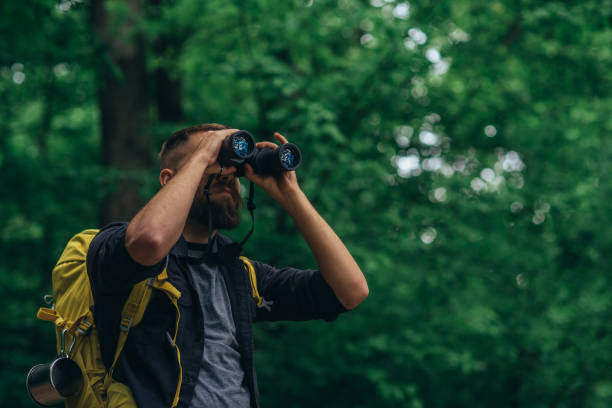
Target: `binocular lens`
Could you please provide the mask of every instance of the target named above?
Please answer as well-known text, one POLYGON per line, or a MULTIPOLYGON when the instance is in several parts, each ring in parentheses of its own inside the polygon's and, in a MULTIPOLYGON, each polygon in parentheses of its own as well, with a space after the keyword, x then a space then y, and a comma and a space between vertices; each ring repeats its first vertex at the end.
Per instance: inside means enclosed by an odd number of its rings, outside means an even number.
POLYGON ((276 175, 282 172, 295 170, 301 164, 301 153, 298 147, 295 144, 287 143, 280 146, 276 149, 272 149, 265 147, 261 149, 258 149, 253 157, 249 162, 253 167, 256 173, 261 174, 269 174, 276 175))
POLYGON ((223 142, 219 153, 218 160, 219 164, 223 166, 237 166, 242 164, 255 153, 255 141, 252 135, 246 131, 242 130, 229 135, 223 142))
POLYGON ((286 149, 280 153, 280 160, 283 166, 287 168, 293 168, 297 165, 297 160, 295 154, 290 150, 292 149, 286 149))
POLYGON ((233 138, 232 143, 232 147, 234 151, 238 156, 243 157, 248 157, 249 153, 250 153, 249 148, 249 144, 245 137, 241 135, 238 136, 233 138))

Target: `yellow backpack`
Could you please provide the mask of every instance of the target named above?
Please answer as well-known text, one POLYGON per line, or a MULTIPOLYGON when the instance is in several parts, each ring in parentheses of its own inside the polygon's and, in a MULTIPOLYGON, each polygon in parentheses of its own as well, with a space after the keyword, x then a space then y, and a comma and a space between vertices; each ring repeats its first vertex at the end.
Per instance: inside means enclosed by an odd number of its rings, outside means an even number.
MULTIPOLYGON (((113 387, 112 374, 116 363, 127 338, 130 327, 139 324, 148 304, 153 288, 164 290, 174 290, 176 298, 180 297, 180 293, 166 281, 167 273, 165 269, 157 277, 137 283, 133 288, 122 310, 122 324, 112 365, 108 373, 103 363, 97 333, 92 314, 93 299, 86 267, 86 256, 90 243, 99 231, 95 229, 86 229, 70 239, 52 272, 53 304, 52 308, 40 308, 37 314, 37 318, 55 323, 58 354, 60 352, 63 331, 66 338, 66 344, 71 344, 70 358, 78 364, 84 377, 84 385, 80 393, 66 400, 66 408, 78 407, 101 408, 106 406, 113 387)), ((260 308, 265 303, 258 293, 254 268, 246 257, 240 257, 250 278, 253 299, 260 308)), ((134 406, 129 390, 120 390, 125 396, 117 398, 129 406, 134 406)), ((112 406, 118 401, 114 398, 112 406)))

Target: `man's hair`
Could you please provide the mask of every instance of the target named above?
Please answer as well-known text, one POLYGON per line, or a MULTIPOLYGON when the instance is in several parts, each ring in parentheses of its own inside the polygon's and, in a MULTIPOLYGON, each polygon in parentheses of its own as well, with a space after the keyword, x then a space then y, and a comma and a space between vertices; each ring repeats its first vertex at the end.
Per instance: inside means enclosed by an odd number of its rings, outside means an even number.
POLYGON ((163 142, 158 158, 160 169, 169 168, 176 168, 183 156, 179 154, 173 154, 174 152, 178 153, 180 151, 177 148, 185 144, 188 140, 191 134, 202 132, 228 129, 228 127, 221 124, 212 123, 208 124, 201 124, 188 127, 175 132, 167 140, 163 142))

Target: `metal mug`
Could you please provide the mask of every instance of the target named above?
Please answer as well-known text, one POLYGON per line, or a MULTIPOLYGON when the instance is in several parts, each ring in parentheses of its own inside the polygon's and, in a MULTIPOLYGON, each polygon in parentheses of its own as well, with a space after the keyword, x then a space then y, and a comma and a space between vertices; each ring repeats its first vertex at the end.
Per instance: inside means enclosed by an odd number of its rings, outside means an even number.
POLYGON ((66 330, 63 330, 61 340, 61 350, 59 356, 50 362, 43 364, 39 364, 31 368, 26 378, 26 385, 31 398, 36 403, 42 406, 53 406, 79 393, 83 385, 83 376, 80 367, 69 357, 76 340, 76 335, 67 353, 64 352, 64 339, 66 330))

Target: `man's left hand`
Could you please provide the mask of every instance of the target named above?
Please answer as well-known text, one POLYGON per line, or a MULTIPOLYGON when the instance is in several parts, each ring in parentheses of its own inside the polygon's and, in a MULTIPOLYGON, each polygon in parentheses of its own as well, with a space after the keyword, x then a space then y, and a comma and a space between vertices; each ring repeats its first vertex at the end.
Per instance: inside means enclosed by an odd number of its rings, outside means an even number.
MULTIPOLYGON (((287 171, 281 172, 278 176, 257 174, 249 164, 245 164, 245 174, 246 178, 253 182, 261 188, 271 197, 277 201, 283 208, 288 209, 292 200, 301 192, 296 176, 295 171, 287 171)), ((256 148, 262 148, 267 147, 275 150, 279 146, 272 142, 265 141, 256 143, 256 148)), ((287 139, 279 133, 275 131, 274 137, 279 143, 284 144, 288 143, 287 139)))

